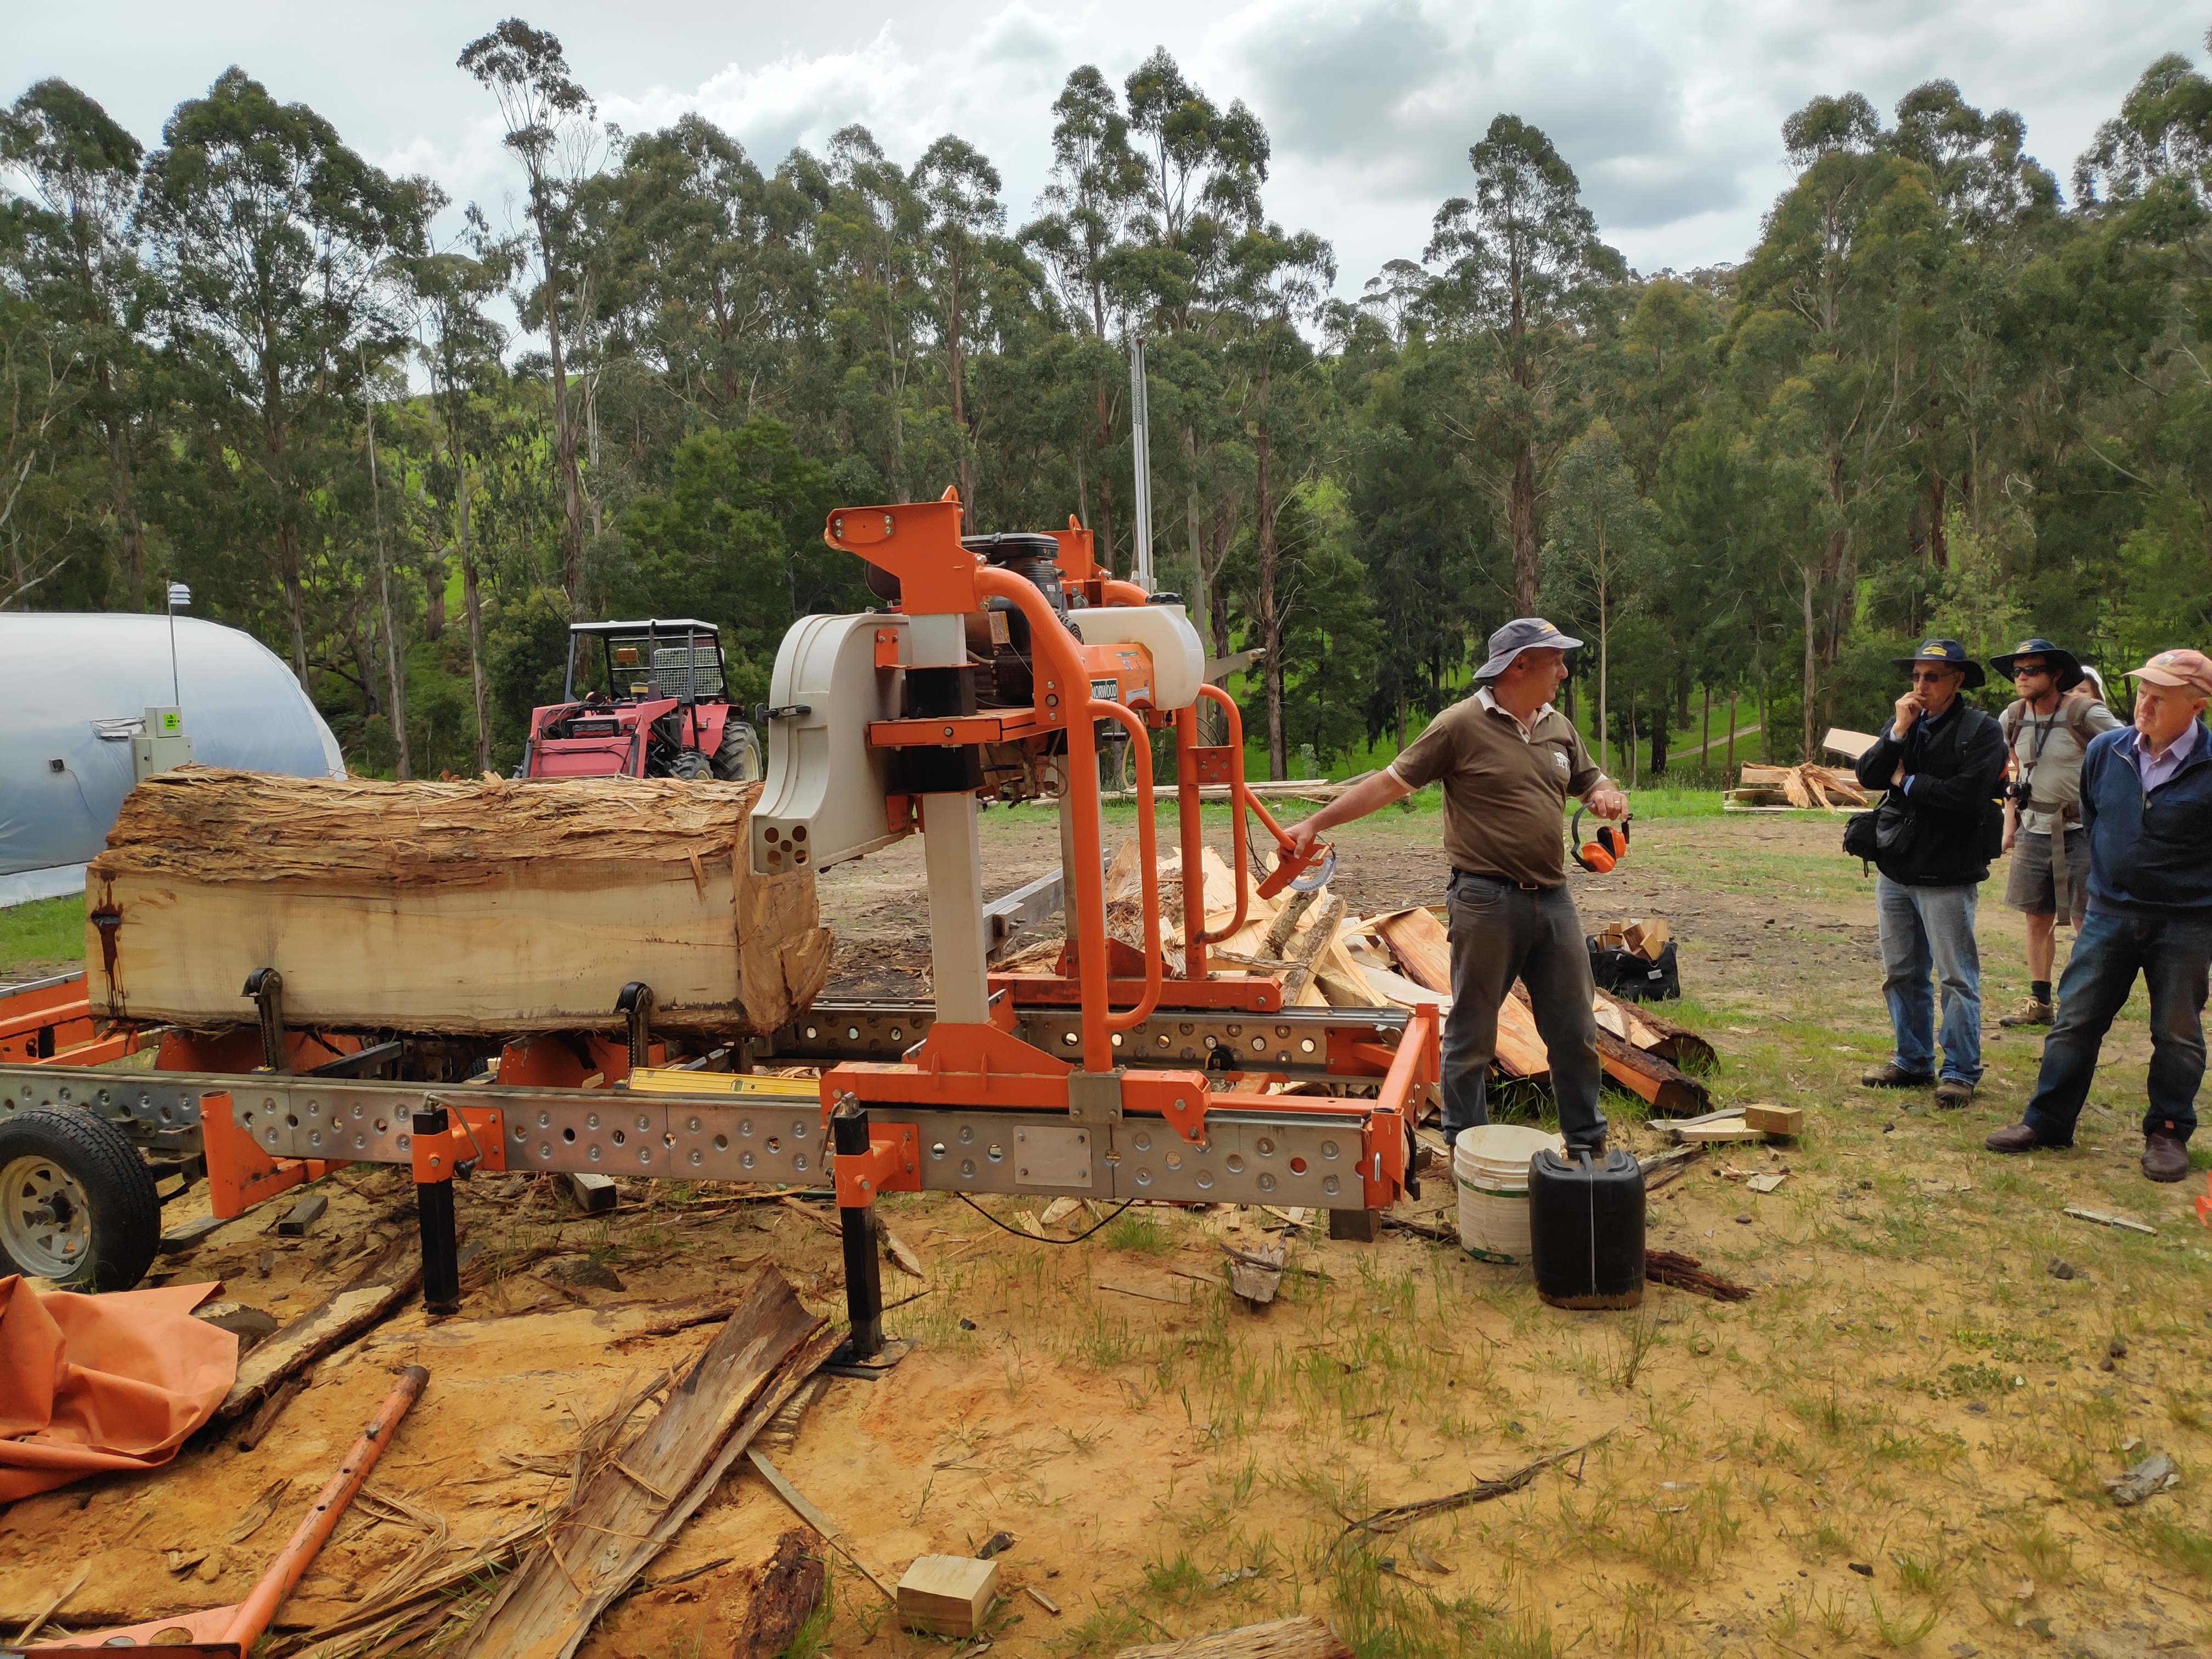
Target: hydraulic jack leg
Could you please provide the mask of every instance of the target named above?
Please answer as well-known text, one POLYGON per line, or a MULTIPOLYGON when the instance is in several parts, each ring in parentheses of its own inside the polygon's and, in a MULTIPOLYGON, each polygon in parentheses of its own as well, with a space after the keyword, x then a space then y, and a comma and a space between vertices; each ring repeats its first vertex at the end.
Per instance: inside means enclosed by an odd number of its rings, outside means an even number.
MULTIPOLYGON (((849 1334, 823 1366, 832 1374, 873 1379, 890 1369, 912 1349, 910 1341, 886 1338, 884 1332, 879 1236, 872 1182, 859 1182, 848 1179, 839 1181, 839 1212, 849 1334), (866 1185, 866 1195, 855 1194, 854 1188, 866 1185)), ((848 1095, 832 1109, 832 1149, 846 1170, 867 1163, 871 1153, 870 1126, 866 1109, 848 1095)))
POLYGON ((460 1297, 453 1186, 454 1167, 448 1158, 427 1153, 428 1146, 446 1146, 451 1139, 447 1109, 438 1105, 412 1113, 413 1140, 427 1150, 414 1160, 422 1264, 422 1285, 426 1311, 435 1316, 459 1312, 460 1297))

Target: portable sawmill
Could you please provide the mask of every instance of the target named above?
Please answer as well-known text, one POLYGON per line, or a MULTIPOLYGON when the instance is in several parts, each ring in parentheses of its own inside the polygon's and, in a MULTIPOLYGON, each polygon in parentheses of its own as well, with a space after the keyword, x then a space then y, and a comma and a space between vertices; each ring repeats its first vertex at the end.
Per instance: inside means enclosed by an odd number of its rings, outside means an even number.
POLYGON ((747 824, 757 874, 830 868, 916 834, 923 836, 933 994, 927 1000, 818 1001, 775 1036, 717 1046, 657 1038, 651 985, 624 986, 614 1030, 509 1042, 493 1063, 458 1064, 452 1045, 287 1025, 282 973, 257 971, 227 1034, 94 1027, 94 1008, 58 984, 0 1006, 0 1244, 19 1268, 89 1288, 116 1288, 143 1273, 159 1230, 155 1179, 209 1180, 213 1213, 225 1218, 350 1161, 405 1165, 417 1187, 426 1304, 441 1312, 459 1303, 452 1182, 477 1173, 531 1170, 834 1188, 842 1220, 851 1337, 841 1364, 884 1364, 875 1200, 900 1190, 1295 1206, 1326 1210, 1338 1236, 1370 1237, 1374 1213, 1413 1192, 1413 1122, 1439 1063, 1435 1008, 1285 1006, 1283 973, 1209 973, 1209 949, 1244 925, 1252 898, 1326 878, 1326 848, 1304 861, 1244 781, 1240 712, 1205 676, 1203 647, 1180 604, 1105 573, 1084 529, 963 538, 959 502, 947 499, 834 511, 824 540, 864 561, 884 611, 800 618, 782 640, 772 676, 768 775, 747 824), (1065 914, 1066 945, 1045 972, 994 972, 990 949, 1009 905, 987 906, 977 817, 983 802, 1057 799, 1063 860, 1057 894, 1012 896, 1065 914), (1125 740, 1134 775, 1144 948, 1113 939, 1107 927, 1098 754, 1125 740), (1170 732, 1188 915, 1176 975, 1164 955, 1152 738, 1170 732), (1200 789, 1230 787, 1236 910, 1226 927, 1205 930, 1200 789), (155 1068, 126 1073, 94 1063, 159 1041, 155 1068), (1269 870, 1248 854, 1248 816, 1277 844, 1269 870), (1200 702, 1218 705, 1226 741, 1200 742, 1200 702), (819 1066, 819 1079, 756 1075, 759 1064, 819 1066), (1323 1082, 1327 1094, 1268 1092, 1285 1081, 1323 1082))

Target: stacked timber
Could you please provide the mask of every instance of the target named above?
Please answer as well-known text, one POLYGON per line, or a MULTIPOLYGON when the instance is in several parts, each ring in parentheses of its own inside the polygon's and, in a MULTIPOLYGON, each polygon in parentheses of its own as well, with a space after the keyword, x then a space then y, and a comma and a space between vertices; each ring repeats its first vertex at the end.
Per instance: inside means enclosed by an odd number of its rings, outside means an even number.
POLYGON ((633 981, 652 988, 655 1028, 728 1036, 775 1030, 811 1004, 827 975, 831 938, 820 925, 812 872, 753 875, 746 823, 762 786, 655 780, 415 782, 290 778, 191 766, 152 776, 131 793, 88 878, 88 990, 96 1013, 210 1030, 252 1021, 242 987, 257 969, 279 969, 285 1020, 295 1026, 465 1035, 618 1028, 617 996, 633 981))
POLYGON ((1740 811, 1824 809, 1832 811, 1864 808, 1872 804, 1875 797, 1859 785, 1853 775, 1832 768, 1809 763, 1794 767, 1747 764, 1739 769, 1739 787, 1724 793, 1723 810, 1740 811))

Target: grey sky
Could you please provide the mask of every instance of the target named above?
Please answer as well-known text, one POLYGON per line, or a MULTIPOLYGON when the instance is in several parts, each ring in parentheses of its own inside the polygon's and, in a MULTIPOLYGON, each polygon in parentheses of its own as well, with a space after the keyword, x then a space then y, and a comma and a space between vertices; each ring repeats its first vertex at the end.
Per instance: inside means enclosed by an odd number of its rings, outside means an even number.
MULTIPOLYGON (((2019 0, 2004 9, 1960 0, 1844 0, 1790 5, 1729 0, 1660 5, 1561 0, 1546 7, 1434 0, 1127 0, 1068 6, 968 0, 893 10, 861 0, 720 6, 694 0, 530 0, 522 15, 562 37, 573 70, 614 122, 641 131, 696 107, 733 132, 764 166, 856 120, 903 161, 948 130, 974 141, 1002 170, 1012 221, 1025 218, 1045 180, 1052 100, 1072 67, 1093 62, 1116 82, 1159 44, 1218 102, 1241 96, 1261 115, 1275 143, 1269 213, 1333 240, 1347 296, 1389 258, 1419 256, 1436 204, 1468 187, 1467 149, 1500 110, 1544 127, 1578 173, 1607 237, 1643 270, 1741 259, 1786 176, 1778 131, 1783 118, 1812 94, 1858 89, 1884 110, 1925 79, 1951 77, 1972 103, 2017 109, 2027 119, 2030 149, 2060 177, 2152 58, 2178 50, 2201 62, 2205 16, 2153 0, 2019 0)), ((0 96, 50 74, 76 82, 151 146, 168 111, 235 61, 283 98, 314 106, 365 155, 390 169, 429 173, 458 200, 479 200, 498 222, 514 185, 489 99, 453 66, 459 47, 511 8, 392 0, 370 7, 271 0, 106 1, 0 0, 0 96)))

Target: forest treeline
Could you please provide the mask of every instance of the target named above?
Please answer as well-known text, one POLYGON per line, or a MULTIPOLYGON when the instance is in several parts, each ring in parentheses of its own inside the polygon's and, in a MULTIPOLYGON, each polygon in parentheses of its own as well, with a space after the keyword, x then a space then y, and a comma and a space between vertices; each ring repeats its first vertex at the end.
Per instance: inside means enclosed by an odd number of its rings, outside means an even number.
POLYGON ((1438 206, 1421 245, 1342 298, 1329 243, 1268 216, 1269 136, 1253 110, 1211 98, 1159 50, 1120 85, 1079 67, 1054 104, 1049 188, 1024 211, 988 158, 955 135, 896 158, 857 125, 771 163, 697 115, 635 136, 605 124, 553 37, 513 20, 463 50, 457 67, 505 120, 514 198, 458 214, 434 181, 380 172, 321 117, 234 69, 176 109, 150 154, 82 90, 52 79, 27 88, 0 119, 0 608, 160 610, 169 580, 189 583, 195 612, 249 629, 295 667, 359 768, 414 776, 513 764, 530 707, 556 694, 572 617, 697 615, 725 628, 738 690, 756 698, 793 616, 867 605, 854 562, 819 541, 829 506, 960 492, 975 532, 1087 523, 1117 570, 1133 544, 1128 341, 1146 342, 1155 562, 1218 653, 1263 647, 1245 706, 1273 770, 1405 735, 1456 695, 1489 628, 1539 608, 1587 638, 1573 694, 1604 715, 1616 771, 1666 770, 1669 738, 1717 702, 1753 704, 1776 757, 1808 750, 1829 723, 1870 725, 1894 692, 1886 661, 1916 635, 1948 632, 1984 653, 2039 630, 2111 665, 2170 643, 2212 644, 2212 83, 2179 53, 2153 63, 2064 180, 2030 156, 2023 121, 1931 80, 1885 115, 1855 93, 1814 100, 1782 131, 1794 176, 1741 264, 1644 276, 1606 243, 1569 162, 1536 127, 1502 113, 1471 148, 1465 193, 1438 206))

